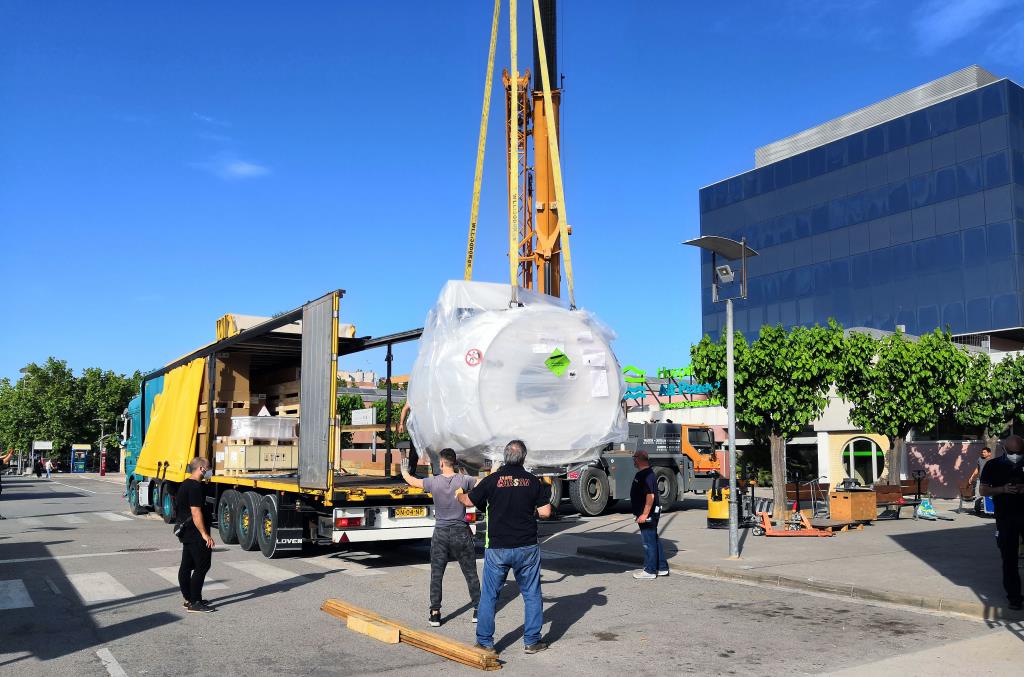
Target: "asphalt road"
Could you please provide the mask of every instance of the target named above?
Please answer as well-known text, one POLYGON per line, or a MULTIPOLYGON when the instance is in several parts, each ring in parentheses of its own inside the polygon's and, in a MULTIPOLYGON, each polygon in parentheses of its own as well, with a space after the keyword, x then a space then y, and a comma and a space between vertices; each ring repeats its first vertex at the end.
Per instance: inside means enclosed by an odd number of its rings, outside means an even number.
MULTIPOLYGON (((169 527, 153 515, 130 516, 117 482, 56 475, 53 480, 4 479, 0 511, 0 577, 0 675, 243 675, 474 674, 472 670, 404 645, 390 646, 348 631, 341 622, 318 610, 325 598, 337 597, 417 627, 426 627, 428 571, 426 547, 422 543, 385 545, 364 550, 313 553, 277 560, 219 544, 205 596, 214 601, 219 611, 209 615, 185 614, 175 580, 180 548, 169 527)), ((845 602, 829 598, 679 576, 636 582, 624 566, 570 556, 545 548, 543 579, 547 652, 527 657, 522 651, 522 604, 510 583, 501 600, 495 637, 507 670, 515 674, 818 674, 895 658, 957 642, 985 641, 1004 631, 974 621, 845 602)), ((450 565, 445 583, 445 623, 438 631, 471 644, 474 640, 466 589, 456 564, 450 565)), ((547 536, 559 530, 558 523, 541 528, 547 536)))

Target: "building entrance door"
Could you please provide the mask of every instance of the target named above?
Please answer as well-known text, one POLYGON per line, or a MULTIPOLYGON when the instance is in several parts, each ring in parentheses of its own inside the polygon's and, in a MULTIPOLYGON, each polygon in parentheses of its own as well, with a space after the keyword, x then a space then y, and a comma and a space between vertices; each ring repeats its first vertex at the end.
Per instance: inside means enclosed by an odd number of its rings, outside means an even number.
POLYGON ((863 487, 877 482, 884 469, 884 453, 873 440, 866 438, 858 438, 848 442, 845 446, 843 452, 843 463, 847 476, 856 479, 863 487))

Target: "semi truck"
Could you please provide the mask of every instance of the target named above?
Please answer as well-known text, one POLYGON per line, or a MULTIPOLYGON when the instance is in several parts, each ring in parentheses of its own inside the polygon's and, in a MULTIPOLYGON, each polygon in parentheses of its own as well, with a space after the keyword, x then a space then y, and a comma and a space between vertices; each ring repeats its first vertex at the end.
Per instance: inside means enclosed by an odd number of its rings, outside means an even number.
POLYGON ((552 484, 552 502, 557 505, 567 494, 574 508, 584 516, 594 516, 606 511, 621 499, 628 499, 632 480, 636 471, 632 462, 632 455, 637 449, 646 451, 657 479, 660 504, 667 508, 683 498, 687 492, 703 492, 711 489, 714 479, 722 475, 723 455, 717 451, 712 429, 706 426, 660 422, 628 423, 628 439, 606 449, 595 462, 575 466, 556 473, 546 473, 552 484))
MULTIPOLYGON (((353 471, 351 463, 342 468, 339 456, 343 428, 337 416, 338 359, 373 348, 386 348, 389 380, 393 345, 420 337, 420 329, 385 336, 359 338, 339 324, 339 309, 344 290, 336 290, 293 310, 240 329, 229 315, 218 321, 217 340, 144 375, 139 393, 130 403, 124 416, 126 495, 130 510, 137 515, 152 508, 168 522, 174 521, 177 489, 188 475, 187 465, 196 455, 208 459, 214 474, 203 486, 221 541, 273 557, 314 544, 336 544, 429 538, 435 523, 430 495, 391 476, 390 442, 382 473, 353 471), (297 430, 297 440, 231 438, 232 420, 257 412, 295 418, 281 423, 297 430), (273 374, 292 376, 291 380, 266 386, 273 374)), ((475 530, 475 510, 467 518, 475 530)))

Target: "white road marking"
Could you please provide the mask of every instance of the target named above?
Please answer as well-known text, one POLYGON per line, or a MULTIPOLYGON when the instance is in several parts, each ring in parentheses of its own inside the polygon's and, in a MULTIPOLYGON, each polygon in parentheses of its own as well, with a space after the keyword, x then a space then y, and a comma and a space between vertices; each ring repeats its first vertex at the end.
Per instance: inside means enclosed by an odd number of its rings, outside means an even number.
POLYGON ((107 572, 93 572, 95 573, 75 574, 68 575, 68 579, 84 602, 88 603, 130 598, 134 595, 107 572))
POLYGON ((0 610, 23 608, 33 607, 34 603, 28 593, 27 589, 21 579, 0 581, 0 610))
MULTIPOLYGON (((178 585, 178 567, 160 567, 156 568, 150 568, 150 571, 156 574, 170 583, 176 586, 178 585)), ((228 589, 227 585, 220 581, 212 578, 207 578, 204 583, 204 590, 219 590, 228 589)))
POLYGON ((106 647, 97 651, 96 654, 100 659, 107 671, 110 677, 128 677, 126 673, 112 654, 106 647))
POLYGON ((170 552, 180 552, 182 548, 165 548, 142 551, 128 552, 119 552, 86 553, 70 555, 62 555, 42 557, 12 558, 12 559, 0 560, 0 565, 45 561, 55 561, 59 560, 111 556, 118 556, 170 552))
POLYGON ((86 523, 86 520, 76 515, 68 514, 64 514, 57 517, 70 524, 82 524, 86 523))
POLYGON ((431 567, 431 563, 420 563, 418 564, 408 565, 412 568, 429 571, 431 567))
POLYGON ((96 494, 97 492, 92 490, 79 487, 67 484, 54 480, 50 480, 50 482, 76 490, 84 492, 96 494))
POLYGON ((119 514, 112 512, 98 512, 93 514, 97 516, 110 521, 131 521, 132 518, 119 514))
POLYGON ((61 596, 62 594, 59 588, 53 580, 49 577, 44 577, 45 582, 50 589, 52 593, 56 595, 61 596))
POLYGON ((357 577, 378 575, 382 575, 386 572, 373 569, 363 564, 345 558, 324 556, 305 558, 301 561, 333 571, 338 571, 346 575, 357 577))
POLYGON ((271 583, 280 583, 296 579, 302 580, 307 577, 286 570, 281 568, 257 561, 240 561, 238 562, 226 562, 227 565, 249 574, 264 581, 271 583))

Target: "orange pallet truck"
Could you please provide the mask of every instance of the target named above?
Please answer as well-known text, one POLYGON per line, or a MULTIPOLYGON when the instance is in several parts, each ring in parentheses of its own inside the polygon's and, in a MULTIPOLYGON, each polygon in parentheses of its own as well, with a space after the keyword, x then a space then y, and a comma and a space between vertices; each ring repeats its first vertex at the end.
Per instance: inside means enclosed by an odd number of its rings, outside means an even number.
POLYGON ((814 528, 804 514, 798 512, 795 516, 800 520, 788 523, 785 529, 776 529, 772 524, 770 512, 758 512, 757 515, 760 521, 760 525, 754 527, 753 531, 755 535, 763 535, 771 537, 830 537, 835 535, 832 531, 814 528))

